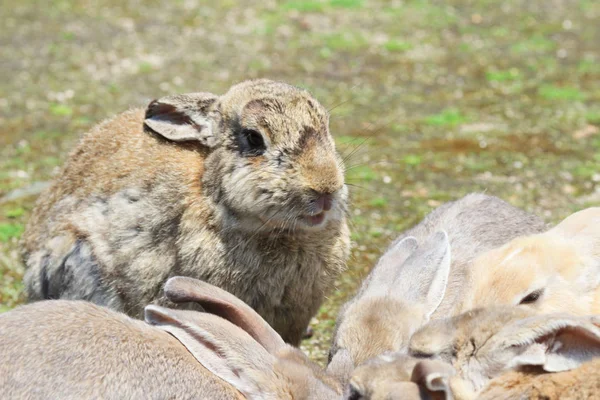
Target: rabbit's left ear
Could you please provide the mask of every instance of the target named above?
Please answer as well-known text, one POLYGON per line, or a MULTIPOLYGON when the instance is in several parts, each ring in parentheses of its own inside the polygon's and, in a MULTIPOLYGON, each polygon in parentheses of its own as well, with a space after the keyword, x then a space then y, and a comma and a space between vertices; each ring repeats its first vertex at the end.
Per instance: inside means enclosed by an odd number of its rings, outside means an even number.
POLYGON ((207 147, 214 147, 218 142, 216 121, 213 121, 214 117, 211 113, 218 97, 210 93, 201 92, 195 93, 167 96, 151 102, 146 109, 144 124, 154 132, 166 139, 175 142, 196 141, 207 147))
POLYGON ((174 310, 148 304, 145 309, 145 321, 150 324, 171 334, 193 355, 196 360, 211 372, 233 386, 248 398, 266 398, 264 382, 277 380, 273 371, 275 361, 275 357, 268 352, 246 332, 224 319, 212 314, 193 311, 174 310))
POLYGON ((266 349, 269 353, 274 354, 286 344, 276 331, 254 310, 240 299, 228 292, 206 282, 192 278, 179 276, 170 278, 166 283, 164 288, 165 296, 174 303, 194 302, 202 306, 205 311, 225 319, 245 331, 266 349))
POLYGON ((591 239, 595 244, 597 255, 600 255, 600 207, 591 207, 575 213, 569 216, 550 231, 555 232, 567 237, 579 237, 591 239))
POLYGON ((456 374, 455 370, 450 364, 437 360, 425 360, 416 363, 411 376, 411 381, 419 385, 421 389, 426 391, 432 398, 435 398, 436 394, 447 400, 453 399, 453 394, 450 385, 450 378, 456 374))

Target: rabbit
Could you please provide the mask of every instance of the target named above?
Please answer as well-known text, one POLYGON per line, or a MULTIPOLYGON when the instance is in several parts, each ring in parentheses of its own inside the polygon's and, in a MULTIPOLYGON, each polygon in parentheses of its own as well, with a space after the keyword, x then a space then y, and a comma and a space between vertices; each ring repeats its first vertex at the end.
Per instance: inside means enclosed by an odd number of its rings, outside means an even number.
POLYGON ((170 276, 181 275, 203 279, 234 294, 251 306, 289 343, 297 345, 338 274, 345 269, 350 243, 347 223, 348 191, 344 181, 344 167, 328 128, 328 112, 307 91, 282 83, 261 79, 235 84, 222 96, 202 92, 164 97, 151 102, 146 109, 133 109, 101 123, 83 136, 50 189, 40 197, 23 236, 22 255, 27 269, 24 280, 29 301, 48 299, 80 299, 94 302, 142 319, 145 304, 171 306, 161 294, 161 287, 170 276))
MULTIPOLYGON (((380 398, 385 398, 386 394, 381 392, 396 382, 410 380, 423 385, 425 393, 436 393, 446 399, 520 398, 525 389, 533 391, 540 387, 540 382, 558 382, 566 376, 574 376, 580 371, 595 371, 589 363, 597 366, 600 355, 600 316, 578 316, 562 313, 538 315, 528 308, 503 306, 476 309, 451 318, 433 320, 416 332, 410 339, 408 354, 390 354, 379 356, 377 360, 371 360, 355 370, 350 382, 353 391, 359 393, 373 393, 380 398), (504 392, 504 398, 499 395, 504 392)), ((354 397, 358 399, 374 399, 375 397, 354 397)), ((597 376, 595 382, 600 381, 597 376)))
POLYGON ((377 355, 387 351, 393 351, 407 344, 411 335, 431 314, 439 304, 444 294, 450 268, 450 250, 447 233, 439 231, 419 246, 415 238, 408 237, 392 246, 379 260, 368 282, 361 290, 361 295, 345 305, 342 312, 343 318, 339 320, 334 333, 334 341, 330 354, 330 362, 336 359, 345 358, 349 360, 346 364, 352 366, 340 380, 345 381, 349 376, 353 367, 377 355))
POLYGON ((436 360, 422 360, 403 354, 395 353, 393 354, 382 354, 363 363, 353 371, 345 399, 352 400, 440 400, 452 398, 452 394, 448 386, 447 379, 455 374, 454 368, 449 364, 436 360))
POLYGON ((540 232, 546 229, 545 223, 539 218, 512 206, 496 197, 474 193, 439 207, 432 212, 419 224, 400 235, 390 247, 363 283, 356 296, 343 306, 337 320, 329 360, 333 360, 339 350, 350 347, 354 350, 341 352, 338 357, 351 358, 345 362, 356 366, 368 359, 386 351, 399 351, 405 348, 412 333, 428 320, 458 314, 462 296, 469 282, 469 268, 472 261, 478 254, 501 245, 516 237, 529 233, 540 232))
POLYGON ((462 310, 466 311, 471 308, 498 305, 518 305, 532 309, 539 313, 566 312, 579 315, 600 314, 600 207, 593 207, 574 213, 553 228, 544 233, 517 238, 501 247, 482 254, 473 264, 472 276, 473 284, 467 292, 462 310))
POLYGON ((35 302, 0 315, 0 386, 3 398, 18 399, 79 399, 83 398, 166 399, 341 399, 341 385, 308 359, 300 350, 287 344, 255 311, 232 295, 207 283, 190 278, 175 277, 166 282, 165 293, 174 302, 198 302, 211 313, 171 309, 149 304, 145 309, 145 322, 90 302, 74 300, 56 300, 35 302))

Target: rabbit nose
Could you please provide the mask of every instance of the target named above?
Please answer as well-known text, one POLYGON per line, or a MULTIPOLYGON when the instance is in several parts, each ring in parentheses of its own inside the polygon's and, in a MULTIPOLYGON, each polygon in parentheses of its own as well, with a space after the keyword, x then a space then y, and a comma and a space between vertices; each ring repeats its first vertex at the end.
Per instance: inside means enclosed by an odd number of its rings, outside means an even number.
POLYGON ((327 211, 331 210, 333 201, 332 195, 327 193, 322 193, 317 195, 317 197, 314 201, 315 208, 320 211, 327 211))

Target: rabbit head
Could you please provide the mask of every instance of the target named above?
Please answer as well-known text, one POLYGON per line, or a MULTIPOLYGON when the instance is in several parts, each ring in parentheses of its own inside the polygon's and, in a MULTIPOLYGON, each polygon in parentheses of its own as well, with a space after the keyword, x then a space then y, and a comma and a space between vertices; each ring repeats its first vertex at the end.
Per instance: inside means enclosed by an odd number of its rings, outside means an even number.
POLYGON ((406 399, 410 400, 441 399, 451 398, 452 394, 449 389, 447 379, 455 374, 454 367, 444 362, 436 360, 421 360, 402 353, 390 353, 381 355, 365 362, 353 371, 346 399, 351 400, 383 400, 406 399))
MULTIPOLYGON (((356 297, 344 306, 337 323, 333 344, 330 354, 330 368, 335 370, 335 366, 340 358, 350 358, 346 365, 356 366, 368 359, 388 351, 398 351, 406 346, 412 333, 425 323, 440 303, 444 295, 450 267, 450 249, 447 234, 442 231, 433 235, 419 245, 414 237, 407 237, 394 244, 381 258, 363 285, 356 297)), ((340 380, 345 381, 349 376, 342 376, 340 380)), ((350 374, 352 366, 346 372, 350 374)))
POLYGON ((492 379, 509 370, 531 367, 548 372, 554 372, 571 370, 600 355, 600 320, 595 316, 575 316, 567 314, 553 314, 535 315, 529 310, 517 307, 501 307, 473 310, 449 319, 433 321, 415 333, 411 339, 408 352, 412 357, 425 358, 433 358, 450 364, 455 369, 444 372, 439 368, 432 368, 432 378, 443 376, 439 383, 458 398, 472 398, 492 379))
POLYGON ((240 391, 248 399, 338 399, 342 391, 341 384, 334 378, 308 359, 300 350, 284 343, 280 336, 250 307, 233 295, 212 285, 195 279, 183 277, 175 277, 168 280, 165 286, 165 296, 175 303, 193 302, 199 304, 207 313, 169 309, 152 305, 145 307, 145 321, 168 332, 180 341, 201 364, 211 372, 240 391))
POLYGON ((483 254, 474 263, 472 272, 473 288, 462 308, 463 312, 471 308, 498 305, 520 305, 542 313, 566 311, 576 314, 583 315, 600 312, 600 208, 589 208, 571 215, 555 227, 544 233, 515 239, 506 245, 483 254))
POLYGON ((260 79, 237 84, 221 97, 208 93, 197 93, 169 96, 153 101, 146 110, 145 127, 167 140, 177 142, 198 142, 203 150, 208 152, 202 182, 203 188, 216 204, 225 221, 232 220, 238 228, 252 231, 274 229, 285 231, 300 231, 320 229, 342 218, 346 208, 347 190, 344 184, 343 167, 328 126, 329 119, 327 110, 306 91, 283 83, 260 79))

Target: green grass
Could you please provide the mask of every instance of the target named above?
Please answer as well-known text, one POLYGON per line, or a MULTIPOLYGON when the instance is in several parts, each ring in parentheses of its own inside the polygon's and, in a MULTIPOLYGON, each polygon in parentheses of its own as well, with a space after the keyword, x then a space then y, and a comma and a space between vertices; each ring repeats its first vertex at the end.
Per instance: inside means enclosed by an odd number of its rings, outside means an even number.
POLYGON ((521 74, 519 70, 515 68, 505 70, 492 70, 486 71, 486 79, 489 81, 503 82, 508 81, 512 81, 516 80, 521 79, 521 74))
POLYGON ((12 239, 20 237, 24 229, 24 228, 21 224, 5 223, 0 223, 0 242, 7 242, 12 239))
POLYGON ((547 100, 584 100, 585 96, 583 92, 576 88, 572 87, 561 87, 553 85, 544 85, 539 88, 538 93, 541 97, 547 100))
POLYGON ((389 40, 383 44, 383 47, 387 50, 391 52, 403 52, 409 50, 413 48, 413 44, 397 40, 389 40))
POLYGON ((73 114, 73 110, 70 106, 63 104, 59 104, 53 103, 55 104, 50 104, 49 109, 50 113, 55 116, 61 117, 65 117, 70 116, 73 114))
POLYGON ((447 126, 452 127, 463 123, 468 121, 467 117, 462 114, 460 110, 452 109, 447 109, 438 114, 432 115, 425 118, 425 122, 430 125, 435 126, 447 126))

